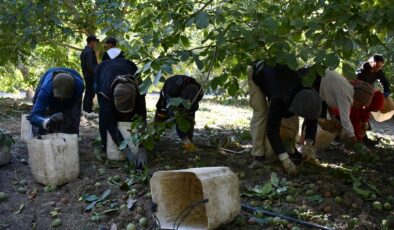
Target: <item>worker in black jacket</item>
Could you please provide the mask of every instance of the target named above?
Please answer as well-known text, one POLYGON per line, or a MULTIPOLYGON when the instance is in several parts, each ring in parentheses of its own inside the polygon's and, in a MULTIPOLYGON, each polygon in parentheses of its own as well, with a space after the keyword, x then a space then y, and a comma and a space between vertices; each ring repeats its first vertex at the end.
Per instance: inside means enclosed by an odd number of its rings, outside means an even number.
POLYGON ((155 122, 159 122, 164 121, 171 117, 175 117, 175 111, 179 110, 187 115, 184 117, 188 120, 190 127, 186 130, 182 130, 177 123, 176 128, 179 137, 182 139, 183 145, 185 152, 195 152, 196 148, 192 142, 193 138, 195 119, 195 113, 199 107, 199 102, 203 97, 203 92, 199 83, 193 78, 188 76, 182 75, 176 75, 171 77, 166 80, 162 89, 160 92, 160 97, 156 105, 155 122), (169 103, 172 98, 180 98, 186 101, 187 103, 191 103, 189 108, 185 108, 182 104, 177 107, 172 106, 171 107, 169 103))
POLYGON ((98 64, 95 52, 95 48, 99 40, 94 36, 92 35, 87 37, 87 44, 84 49, 81 53, 80 58, 81 63, 81 67, 85 83, 85 94, 83 100, 83 110, 87 113, 93 113, 93 100, 95 95, 94 92, 94 75, 95 69, 98 64))
POLYGON ((280 135, 280 130, 282 119, 296 116, 300 116, 306 119, 305 137, 304 158, 311 160, 315 159, 315 153, 312 146, 315 139, 317 127, 317 119, 321 113, 321 99, 315 89, 303 87, 301 77, 296 71, 292 70, 286 65, 277 64, 274 66, 270 66, 264 61, 255 61, 249 69, 249 86, 252 91, 250 101, 254 111, 251 123, 251 129, 253 144, 262 142, 266 145, 271 144, 274 153, 279 157, 286 172, 291 175, 296 175, 297 171, 296 167, 289 157, 280 135), (269 143, 264 142, 265 134, 265 130, 269 143))
POLYGON ((103 54, 102 61, 103 61, 110 59, 121 58, 125 58, 124 55, 123 51, 117 47, 117 41, 115 38, 111 37, 106 40, 105 45, 107 49, 107 51, 103 54))
MULTIPOLYGON (((99 111, 99 129, 103 147, 106 149, 107 141, 107 131, 109 133, 115 143, 119 146, 124 140, 124 138, 118 129, 117 122, 121 121, 125 122, 129 122, 140 117, 146 122, 147 113, 146 108, 145 95, 141 95, 139 91, 139 86, 134 75, 136 73, 137 69, 136 65, 131 61, 124 59, 111 59, 99 64, 95 72, 95 91, 98 95, 99 111)), ((139 148, 137 153, 131 151, 130 147, 128 147, 122 151, 129 160, 134 162, 138 168, 143 168, 147 161, 147 155, 146 150, 142 147, 139 148)))
POLYGON ((378 80, 383 87, 383 93, 386 98, 390 95, 390 84, 387 79, 382 69, 384 65, 384 57, 378 54, 375 54, 357 70, 356 75, 357 75, 357 79, 364 81, 372 85, 378 80))

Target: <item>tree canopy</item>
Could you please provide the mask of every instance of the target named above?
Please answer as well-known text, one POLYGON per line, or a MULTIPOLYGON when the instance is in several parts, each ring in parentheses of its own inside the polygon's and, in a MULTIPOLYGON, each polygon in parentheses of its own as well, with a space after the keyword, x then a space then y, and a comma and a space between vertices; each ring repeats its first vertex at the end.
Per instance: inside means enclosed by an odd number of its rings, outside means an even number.
POLYGON ((120 46, 128 58, 137 63, 144 81, 143 88, 147 90, 164 76, 176 73, 184 73, 186 67, 193 75, 205 77, 212 61, 212 75, 207 83, 211 89, 224 88, 232 97, 244 93, 242 85, 246 77, 246 66, 256 59, 265 59, 272 63, 283 63, 294 69, 308 64, 314 66, 315 72, 321 72, 322 68, 314 64, 323 64, 331 68, 340 68, 345 76, 352 78, 356 67, 370 55, 376 52, 382 53, 390 64, 394 58, 393 48, 394 22, 394 7, 389 1, 371 0, 283 0, 279 1, 267 0, 75 0, 0 0, 0 8, 2 12, 0 16, 0 63, 1 67, 0 74, 7 72, 5 68, 17 69, 22 65, 30 70, 39 67, 46 68, 52 65, 58 65, 79 68, 78 56, 86 35, 95 34, 102 40, 109 36, 113 36, 120 40, 120 46))

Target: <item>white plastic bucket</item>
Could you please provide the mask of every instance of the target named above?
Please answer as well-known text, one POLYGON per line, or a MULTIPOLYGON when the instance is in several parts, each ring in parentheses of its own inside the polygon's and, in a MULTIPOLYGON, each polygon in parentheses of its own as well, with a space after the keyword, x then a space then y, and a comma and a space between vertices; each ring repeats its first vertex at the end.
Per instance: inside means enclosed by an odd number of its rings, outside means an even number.
POLYGON ((157 205, 157 211, 156 215, 160 223, 161 229, 173 229, 174 223, 179 216, 175 228, 179 224, 182 214, 186 214, 185 210, 193 204, 200 201, 207 199, 207 203, 201 203, 193 208, 180 225, 179 229, 186 230, 209 229, 214 229, 223 224, 232 221, 240 213, 240 201, 239 182, 237 176, 227 167, 210 167, 206 168, 194 168, 181 170, 167 171, 161 171, 154 173, 150 181, 153 202, 157 205))
POLYGON ((79 174, 80 170, 78 148, 78 138, 76 134, 55 133, 41 136, 41 139, 34 138, 27 141, 29 161, 34 180, 39 183, 46 185, 61 185, 73 180, 76 179, 79 174))
MULTIPOLYGON (((119 149, 119 148, 112 139, 111 135, 107 131, 107 158, 110 160, 125 160, 125 156, 124 155, 119 149)), ((130 130, 131 126, 131 122, 118 122, 118 128, 124 139, 130 138, 131 134, 130 130)), ((134 146, 131 140, 130 140, 128 144, 128 146, 132 149, 130 150, 134 153, 138 151, 138 147, 134 146)))
POLYGON ((27 116, 30 114, 22 114, 21 119, 21 140, 24 142, 26 142, 33 137, 32 126, 29 120, 27 120, 27 116))
POLYGON ((318 127, 316 136, 316 140, 314 146, 316 150, 324 150, 328 148, 334 140, 335 138, 338 134, 338 132, 330 132, 323 129, 319 126, 318 127))

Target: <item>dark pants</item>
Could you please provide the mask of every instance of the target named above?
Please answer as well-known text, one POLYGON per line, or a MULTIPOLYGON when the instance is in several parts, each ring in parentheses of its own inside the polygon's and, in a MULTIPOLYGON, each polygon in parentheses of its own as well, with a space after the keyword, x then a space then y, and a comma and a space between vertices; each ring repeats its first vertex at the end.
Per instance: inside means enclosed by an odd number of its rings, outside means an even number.
POLYGON ((93 76, 86 76, 84 77, 85 85, 85 94, 83 100, 83 109, 84 111, 89 113, 93 112, 93 100, 95 95, 94 90, 94 81, 93 76))
POLYGON ((47 116, 49 116, 58 112, 62 112, 64 118, 62 122, 56 127, 50 130, 46 130, 41 127, 35 126, 32 127, 33 132, 33 136, 42 135, 53 133, 58 133, 75 134, 79 135, 80 118, 81 114, 81 99, 79 99, 77 103, 71 108, 63 111, 48 111, 47 116))

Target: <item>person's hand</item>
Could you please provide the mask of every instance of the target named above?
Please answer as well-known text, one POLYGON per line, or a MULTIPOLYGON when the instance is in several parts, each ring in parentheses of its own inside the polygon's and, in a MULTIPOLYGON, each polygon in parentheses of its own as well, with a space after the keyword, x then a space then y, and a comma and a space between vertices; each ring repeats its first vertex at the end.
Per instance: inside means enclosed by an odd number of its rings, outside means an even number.
POLYGON ((184 143, 183 149, 184 147, 184 152, 187 153, 193 153, 197 152, 197 149, 193 143, 186 143, 185 145, 184 143))
POLYGON ((349 136, 345 135, 339 138, 341 139, 341 140, 346 146, 351 147, 358 142, 357 138, 354 136, 349 136))
POLYGON ((147 163, 148 158, 147 153, 148 152, 144 149, 146 148, 140 147, 138 150, 136 162, 136 168, 139 169, 144 169, 144 168, 147 163))
POLYGON ((57 128, 63 120, 64 118, 63 114, 60 112, 59 112, 52 115, 48 118, 45 119, 43 124, 43 128, 47 130, 53 130, 57 128))
POLYGON ((314 164, 318 163, 316 159, 316 151, 314 147, 313 146, 313 142, 307 140, 304 146, 303 147, 303 152, 302 150, 303 157, 305 162, 314 164))
POLYGON ((292 176, 296 176, 298 175, 298 171, 295 165, 291 160, 289 157, 289 155, 285 152, 286 153, 279 154, 279 158, 282 163, 282 165, 286 173, 292 176))

